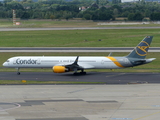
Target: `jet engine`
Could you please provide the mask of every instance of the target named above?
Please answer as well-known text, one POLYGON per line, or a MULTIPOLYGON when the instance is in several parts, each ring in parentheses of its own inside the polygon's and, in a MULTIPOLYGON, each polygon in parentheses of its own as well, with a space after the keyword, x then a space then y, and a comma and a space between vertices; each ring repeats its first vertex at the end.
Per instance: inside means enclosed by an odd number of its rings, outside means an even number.
POLYGON ((53 72, 58 73, 70 72, 69 71, 69 69, 63 66, 53 66, 53 72))

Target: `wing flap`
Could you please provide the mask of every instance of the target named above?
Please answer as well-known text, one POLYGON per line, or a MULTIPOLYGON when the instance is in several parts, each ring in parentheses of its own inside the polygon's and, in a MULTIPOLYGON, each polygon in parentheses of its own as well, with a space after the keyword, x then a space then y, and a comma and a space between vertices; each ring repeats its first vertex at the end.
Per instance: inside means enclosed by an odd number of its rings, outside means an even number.
POLYGON ((84 69, 91 69, 95 68, 95 67, 89 64, 83 63, 78 63, 78 65, 84 69))

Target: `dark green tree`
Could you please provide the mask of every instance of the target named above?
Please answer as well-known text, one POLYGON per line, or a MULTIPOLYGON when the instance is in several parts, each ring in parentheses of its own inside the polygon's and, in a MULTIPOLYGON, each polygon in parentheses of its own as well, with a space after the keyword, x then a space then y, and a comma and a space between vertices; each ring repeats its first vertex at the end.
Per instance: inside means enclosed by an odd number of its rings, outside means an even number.
POLYGON ((128 16, 128 20, 133 21, 134 19, 134 13, 130 13, 128 16))
POLYGON ((145 17, 140 13, 135 13, 134 18, 134 20, 139 21, 140 21, 145 17))
POLYGON ((91 15, 87 13, 85 14, 84 14, 83 18, 85 18, 87 20, 91 20, 91 15))
POLYGON ((30 14, 28 12, 24 12, 22 16, 21 15, 21 19, 29 19, 30 18, 30 14))
POLYGON ((11 1, 13 2, 8 2, 6 5, 6 6, 9 10, 16 9, 16 10, 21 9, 23 10, 24 9, 22 5, 18 2, 16 1, 11 1))
POLYGON ((154 13, 153 13, 150 15, 150 19, 154 21, 155 20, 160 20, 160 12, 156 12, 154 13))
POLYGON ((128 20, 135 21, 140 21, 145 17, 140 13, 130 13, 128 16, 128 20))

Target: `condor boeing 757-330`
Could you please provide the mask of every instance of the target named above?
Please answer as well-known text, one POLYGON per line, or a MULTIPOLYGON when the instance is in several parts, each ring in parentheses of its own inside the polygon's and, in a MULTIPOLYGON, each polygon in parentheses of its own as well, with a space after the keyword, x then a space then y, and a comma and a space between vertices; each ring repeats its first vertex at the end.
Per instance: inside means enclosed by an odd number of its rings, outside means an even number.
POLYGON ((132 67, 149 63, 156 59, 156 58, 145 59, 153 37, 151 36, 147 36, 134 48, 132 52, 129 53, 129 55, 123 57, 119 57, 105 56, 101 57, 95 56, 97 57, 91 56, 46 56, 20 56, 9 58, 5 63, 4 61, 3 66, 11 68, 16 68, 17 70, 17 74, 20 75, 19 69, 22 68, 52 68, 54 73, 63 73, 73 71, 76 75, 77 71, 82 71, 79 73, 84 74, 86 74, 87 73, 83 71, 86 69, 116 69, 123 68, 132 67))

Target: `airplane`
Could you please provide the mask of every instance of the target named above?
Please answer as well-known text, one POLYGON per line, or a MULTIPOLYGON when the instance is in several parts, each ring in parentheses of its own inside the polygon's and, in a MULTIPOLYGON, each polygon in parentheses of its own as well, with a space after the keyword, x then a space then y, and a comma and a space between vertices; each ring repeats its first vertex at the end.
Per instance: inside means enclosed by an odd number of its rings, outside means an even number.
POLYGON ((56 73, 63 73, 72 71, 75 74, 85 74, 87 73, 83 70, 90 69, 116 69, 132 67, 149 63, 156 59, 156 58, 145 59, 146 56, 148 52, 148 50, 152 41, 153 36, 147 36, 126 56, 122 57, 114 57, 110 55, 108 56, 101 56, 103 57, 97 56, 20 56, 9 58, 5 63, 4 61, 3 66, 10 68, 16 68, 17 70, 17 75, 20 75, 20 68, 52 68, 53 72, 56 73), (77 72, 80 71, 82 72, 77 72))

